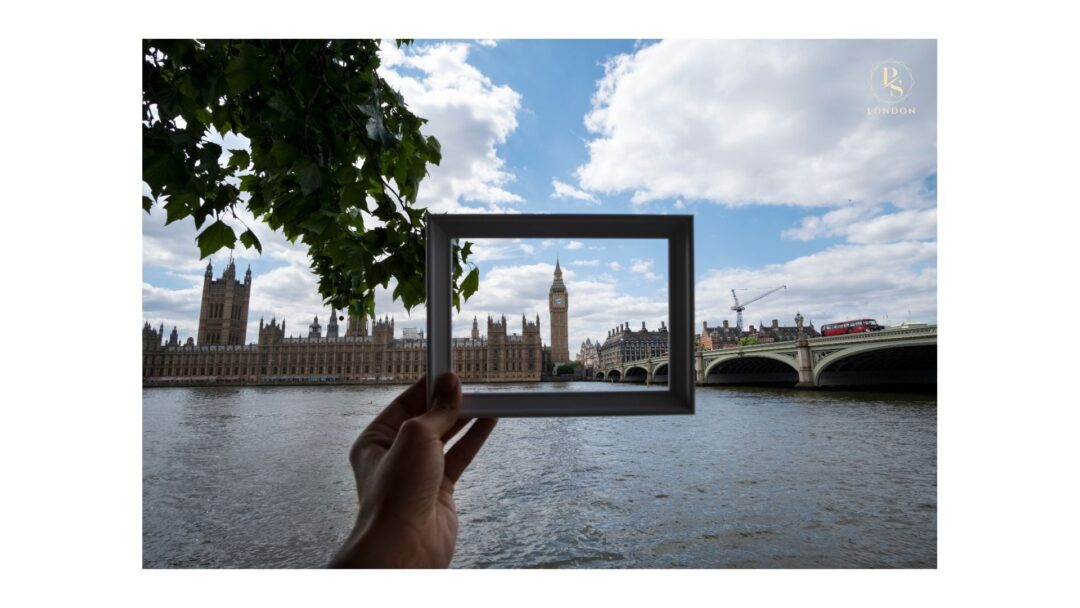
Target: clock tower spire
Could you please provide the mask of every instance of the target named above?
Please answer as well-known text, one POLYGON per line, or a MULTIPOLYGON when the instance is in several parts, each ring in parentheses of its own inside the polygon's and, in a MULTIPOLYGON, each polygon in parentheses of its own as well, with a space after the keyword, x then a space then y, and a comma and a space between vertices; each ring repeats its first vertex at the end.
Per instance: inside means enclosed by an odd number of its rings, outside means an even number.
POLYGON ((569 362, 568 341, 568 293, 562 278, 562 271, 557 257, 553 283, 549 291, 549 308, 550 320, 549 325, 551 333, 550 341, 552 361, 556 364, 569 362))

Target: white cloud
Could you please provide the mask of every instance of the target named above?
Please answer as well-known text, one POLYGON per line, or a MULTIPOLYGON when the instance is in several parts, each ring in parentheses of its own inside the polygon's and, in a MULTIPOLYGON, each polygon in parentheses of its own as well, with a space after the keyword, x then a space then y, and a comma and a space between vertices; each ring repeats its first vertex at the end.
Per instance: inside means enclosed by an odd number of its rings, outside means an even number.
POLYGON ((630 272, 635 273, 643 278, 650 280, 654 280, 660 278, 659 276, 651 271, 654 264, 653 259, 633 258, 629 267, 630 272))
POLYGON ((817 206, 889 202, 904 208, 935 206, 935 192, 923 186, 936 173, 936 47, 934 41, 672 41, 655 43, 609 60, 585 122, 596 138, 588 142, 589 160, 576 171, 581 188, 595 192, 633 191, 632 201, 639 204, 662 198, 710 201, 727 205, 761 203, 817 206), (917 108, 913 116, 870 116, 865 108, 876 103, 869 89, 869 74, 877 61, 897 57, 910 65, 918 82, 906 104, 917 108))
POLYGON ((820 216, 809 216, 802 218, 799 226, 782 232, 782 238, 805 241, 823 237, 839 236, 844 235, 847 228, 854 223, 875 215, 881 211, 882 207, 860 206, 851 205, 830 211, 820 216))
POLYGON ((421 184, 418 202, 436 212, 505 212, 514 210, 509 205, 523 202, 523 198, 506 188, 516 177, 507 171, 497 149, 517 127, 516 113, 522 96, 509 87, 497 85, 468 62, 469 43, 447 43, 398 49, 392 44, 384 44, 381 49, 382 63, 379 73, 403 95, 413 113, 428 120, 422 132, 436 136, 442 147, 443 157, 440 165, 429 167, 430 174, 421 184))
POLYGON ((599 204, 600 202, 591 194, 559 180, 555 178, 552 178, 553 191, 550 198, 559 199, 572 199, 599 204))
POLYGON ((584 243, 577 241, 572 240, 566 245, 565 249, 570 250, 576 250, 584 248, 584 243))
POLYGON ((781 285, 787 288, 750 305, 744 313, 744 323, 757 325, 762 319, 768 324, 774 318, 784 325, 792 325, 795 314, 799 312, 819 326, 824 323, 851 318, 871 317, 896 323, 909 318, 914 321, 936 322, 936 242, 899 242, 836 246, 780 264, 771 264, 757 269, 727 268, 710 270, 697 281, 695 295, 698 332, 702 320, 708 320, 711 327, 725 318, 734 323, 735 313, 731 311, 731 289, 745 289, 748 298, 781 285))
POLYGON ((821 216, 805 216, 798 227, 783 231, 782 236, 786 238, 805 241, 823 237, 843 236, 852 243, 880 243, 910 240, 936 239, 937 215, 937 208, 904 210, 893 213, 881 213, 881 207, 862 207, 850 206, 831 211, 821 216))
POLYGON ((849 226, 846 232, 849 241, 856 243, 880 243, 905 240, 936 239, 937 229, 937 208, 926 209, 904 210, 897 213, 881 215, 849 226))
POLYGON ((493 48, 497 46, 497 39, 476 39, 475 42, 477 45, 485 47, 493 48))
POLYGON ((608 267, 613 271, 618 271, 621 269, 621 265, 617 262, 613 261, 608 264, 608 267))
POLYGON ((578 260, 569 262, 572 265, 586 267, 596 267, 600 264, 599 260, 592 259, 588 260, 578 260))

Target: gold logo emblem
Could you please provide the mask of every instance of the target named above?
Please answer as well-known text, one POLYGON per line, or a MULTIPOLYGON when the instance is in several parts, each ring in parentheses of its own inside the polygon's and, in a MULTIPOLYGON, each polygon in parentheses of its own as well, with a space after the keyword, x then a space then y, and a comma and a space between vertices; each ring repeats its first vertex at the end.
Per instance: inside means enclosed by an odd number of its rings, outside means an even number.
POLYGON ((887 60, 876 65, 870 73, 870 90, 878 101, 892 105, 905 101, 910 95, 915 84, 911 69, 904 62, 893 60, 887 60))

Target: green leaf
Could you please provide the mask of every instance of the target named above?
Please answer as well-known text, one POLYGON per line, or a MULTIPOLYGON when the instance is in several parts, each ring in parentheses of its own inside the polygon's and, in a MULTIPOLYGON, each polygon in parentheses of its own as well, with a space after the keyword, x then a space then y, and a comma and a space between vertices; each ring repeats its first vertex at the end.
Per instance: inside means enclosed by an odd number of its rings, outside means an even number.
POLYGON ((271 97, 267 105, 281 113, 283 116, 288 117, 292 115, 292 109, 285 95, 280 92, 271 97))
POLYGON ((198 197, 190 193, 179 193, 169 197, 164 206, 166 211, 166 225, 187 217, 198 207, 198 197))
POLYGON ((319 189, 322 184, 322 178, 320 168, 314 163, 308 163, 299 170, 297 176, 300 183, 302 195, 306 196, 319 189))
POLYGON ((366 195, 363 188, 357 184, 349 184, 342 189, 340 197, 340 203, 342 208, 349 207, 356 207, 367 208, 364 204, 366 195))
POLYGON ((201 163, 207 166, 217 166, 218 163, 223 150, 220 145, 212 142, 203 142, 198 154, 201 163))
POLYGON ((278 166, 284 168, 290 166, 295 159, 299 156, 299 149, 285 141, 277 140, 272 144, 270 153, 278 166))
POLYGON ((252 230, 248 229, 240 235, 240 239, 245 248, 254 248, 258 250, 261 255, 262 252, 261 243, 252 230))
POLYGON ((464 298, 466 300, 478 290, 479 284, 479 268, 475 267, 465 277, 461 284, 461 291, 464 298))
POLYGON ((197 243, 200 250, 201 258, 205 258, 215 252, 225 247, 230 248, 234 248, 236 239, 236 235, 232 228, 219 219, 218 219, 201 232, 196 238, 197 243))
POLYGON ((250 157, 247 151, 243 150, 230 150, 230 156, 228 166, 230 168, 234 168, 242 170, 246 169, 250 163, 250 157))
POLYGON ((257 82, 257 73, 254 68, 249 53, 245 52, 248 47, 246 45, 239 55, 233 58, 229 63, 225 71, 225 78, 228 83, 230 92, 234 94, 239 94, 244 92, 257 82))

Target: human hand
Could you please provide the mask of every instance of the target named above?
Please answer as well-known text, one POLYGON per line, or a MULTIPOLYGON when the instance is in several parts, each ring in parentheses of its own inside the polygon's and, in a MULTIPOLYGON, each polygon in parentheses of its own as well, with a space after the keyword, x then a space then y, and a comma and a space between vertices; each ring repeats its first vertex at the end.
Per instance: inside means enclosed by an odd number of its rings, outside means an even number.
POLYGON ((444 454, 445 444, 470 422, 458 418, 461 408, 461 383, 453 373, 444 373, 436 382, 433 408, 426 411, 426 378, 421 379, 400 395, 369 424, 353 445, 350 454, 359 496, 359 513, 353 530, 329 567, 414 568, 449 567, 456 541, 458 524, 453 495, 455 483, 474 458, 496 424, 496 419, 478 419, 452 448, 444 454))

